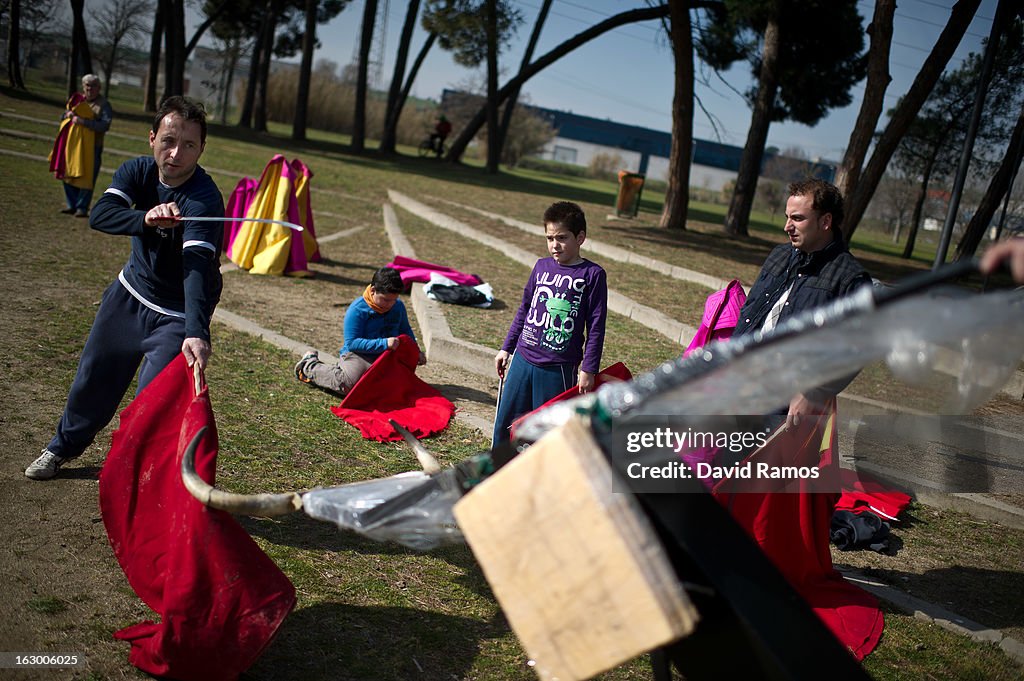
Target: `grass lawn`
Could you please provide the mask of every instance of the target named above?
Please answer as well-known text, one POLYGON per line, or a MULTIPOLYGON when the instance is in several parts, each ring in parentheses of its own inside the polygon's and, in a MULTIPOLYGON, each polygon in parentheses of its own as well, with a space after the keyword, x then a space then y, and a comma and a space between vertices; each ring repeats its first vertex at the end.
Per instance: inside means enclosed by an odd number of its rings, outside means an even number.
MULTIPOLYGON (((89 662, 79 679, 146 679, 127 662, 128 645, 111 639, 112 631, 152 616, 131 591, 112 556, 96 507, 95 475, 110 443, 107 429, 79 462, 81 474, 42 485, 26 481, 20 472, 51 435, 100 296, 127 256, 129 242, 88 230, 83 222, 57 215, 62 193, 41 160, 49 151, 62 96, 54 86, 45 101, 0 90, 0 127, 42 136, 38 139, 0 134, 0 244, 6 257, 0 303, 1 361, 8 385, 0 400, 0 448, 8 493, 2 503, 6 528, 0 556, 6 596, 0 604, 0 649, 84 651, 89 662)), ((351 155, 342 136, 312 131, 304 144, 287 140, 288 127, 274 125, 267 136, 213 124, 203 162, 227 195, 241 175, 257 176, 274 153, 300 158, 312 168, 317 231, 321 238, 348 229, 354 233, 322 244, 324 262, 314 265, 315 278, 258 277, 239 271, 227 272, 221 306, 291 338, 325 349, 339 347, 344 306, 362 291, 372 270, 392 258, 380 215, 388 188, 402 191, 480 229, 543 256, 542 231, 533 236, 432 199, 444 198, 536 223, 547 204, 559 199, 579 200, 587 211, 592 237, 682 266, 750 283, 780 231, 769 215, 755 215, 751 239, 738 241, 720 235, 722 206, 691 204, 692 221, 686 231, 659 230, 660 197, 647 194, 637 221, 609 220, 615 186, 521 169, 489 177, 472 165, 457 167, 412 156, 351 155)), ((423 554, 369 541, 298 515, 276 520, 242 519, 243 526, 297 586, 298 606, 251 672, 253 679, 536 679, 470 551, 461 545, 423 554)), ((291 372, 295 356, 216 323, 208 379, 220 437, 218 484, 234 491, 275 491, 333 485, 414 469, 415 460, 405 446, 367 442, 327 410, 337 400, 296 382, 291 372)), ((917 506, 912 521, 896 529, 905 550, 863 568, 956 612, 1009 629, 1022 626, 1019 592, 1024 565, 1024 533, 917 506)), ((1001 651, 887 608, 885 635, 864 668, 877 679, 1020 679, 1024 668, 1001 651)), ((492 250, 398 210, 399 223, 420 257, 480 274, 494 286, 498 304, 490 310, 463 309, 447 315, 455 335, 497 348, 519 301, 529 269, 492 250)), ((707 292, 630 266, 604 261, 611 286, 686 323, 694 324, 707 292)), ((618 315, 610 315, 605 359, 624 361, 638 372, 679 354, 682 348, 618 315)), ((124 157, 114 152, 145 154, 149 120, 125 90, 112 97, 117 116, 105 146, 104 168, 112 171, 124 157)), ((489 438, 457 422, 426 444, 446 464, 488 447, 489 438)), ((893 278, 928 265, 925 258, 905 263, 876 236, 864 233, 855 244, 867 267, 893 278)), ((648 660, 640 657, 599 677, 606 680, 650 679, 648 660)))

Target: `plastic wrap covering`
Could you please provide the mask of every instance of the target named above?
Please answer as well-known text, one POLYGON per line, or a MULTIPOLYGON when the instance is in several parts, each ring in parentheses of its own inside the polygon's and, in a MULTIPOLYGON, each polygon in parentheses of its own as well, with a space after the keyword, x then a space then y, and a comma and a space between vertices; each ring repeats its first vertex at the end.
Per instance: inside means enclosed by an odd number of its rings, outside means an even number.
POLYGON ((448 469, 435 476, 430 476, 418 471, 326 489, 313 490, 303 495, 303 508, 308 515, 319 520, 332 522, 341 528, 354 531, 377 541, 392 541, 417 550, 428 550, 444 544, 460 543, 464 541, 452 514, 452 506, 463 495, 453 469, 448 469))
POLYGON ((792 317, 769 334, 759 332, 727 341, 716 341, 690 356, 666 363, 632 381, 605 385, 592 395, 563 403, 558 411, 543 410, 520 427, 525 440, 534 441, 578 411, 591 409, 597 417, 611 420, 640 414, 733 415, 768 413, 788 404, 791 396, 852 375, 873 361, 884 360, 896 378, 917 385, 940 372, 954 380, 941 385, 944 401, 934 409, 939 413, 965 413, 990 399, 1013 373, 1024 351, 1024 293, 1018 290, 979 295, 952 288, 942 288, 900 298, 875 308, 875 300, 887 294, 866 288, 833 304, 792 317))

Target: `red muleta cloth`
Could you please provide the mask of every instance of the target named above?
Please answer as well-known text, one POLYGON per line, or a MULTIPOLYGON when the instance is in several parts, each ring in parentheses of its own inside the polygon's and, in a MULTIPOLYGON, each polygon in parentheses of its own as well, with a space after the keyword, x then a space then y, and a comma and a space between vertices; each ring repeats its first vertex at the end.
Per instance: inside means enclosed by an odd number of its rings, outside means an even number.
POLYGON ((116 632, 114 637, 131 642, 130 663, 151 675, 185 681, 234 680, 254 663, 295 604, 295 590, 287 578, 229 513, 206 508, 189 494, 181 481, 180 462, 184 449, 201 427, 208 427, 194 458, 198 475, 213 484, 218 446, 215 422, 206 387, 194 396, 193 375, 181 354, 147 386, 123 412, 99 480, 99 497, 102 516, 113 551, 134 591, 161 618, 160 622, 145 621, 116 632))
POLYGON ((415 375, 420 350, 414 340, 403 334, 396 350, 385 351, 361 377, 337 407, 331 407, 332 412, 360 430, 364 438, 382 442, 400 440, 401 436, 389 422, 392 418, 419 439, 445 430, 455 411, 455 405, 434 388, 415 375))
POLYGON ((724 505, 837 638, 847 647, 857 660, 861 660, 877 646, 884 626, 884 620, 875 597, 845 579, 833 567, 830 550, 830 524, 838 493, 818 490, 839 489, 838 462, 836 458, 835 407, 833 402, 830 417, 804 417, 800 426, 776 433, 768 443, 745 459, 754 462, 763 461, 773 466, 819 467, 820 479, 804 478, 774 482, 757 481, 744 487, 745 481, 724 480, 715 486, 713 494, 724 505))
MULTIPOLYGON (((625 381, 632 380, 632 374, 623 362, 618 362, 600 371, 595 377, 595 390, 605 383, 613 381, 625 381)), ((580 395, 577 385, 567 390, 549 400, 536 409, 515 419, 510 426, 510 437, 515 440, 516 430, 527 417, 551 405, 580 395)))

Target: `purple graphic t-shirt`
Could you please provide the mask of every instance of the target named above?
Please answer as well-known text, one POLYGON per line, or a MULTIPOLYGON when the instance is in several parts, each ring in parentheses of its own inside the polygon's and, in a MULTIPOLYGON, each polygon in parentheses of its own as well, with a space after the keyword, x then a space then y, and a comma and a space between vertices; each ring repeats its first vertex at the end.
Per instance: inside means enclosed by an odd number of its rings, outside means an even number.
POLYGON ((574 265, 562 265, 549 256, 536 262, 525 287, 522 300, 502 348, 509 353, 515 352, 534 365, 568 364, 577 365, 584 371, 595 374, 599 372, 607 310, 607 291, 606 274, 600 266, 586 259, 574 265))

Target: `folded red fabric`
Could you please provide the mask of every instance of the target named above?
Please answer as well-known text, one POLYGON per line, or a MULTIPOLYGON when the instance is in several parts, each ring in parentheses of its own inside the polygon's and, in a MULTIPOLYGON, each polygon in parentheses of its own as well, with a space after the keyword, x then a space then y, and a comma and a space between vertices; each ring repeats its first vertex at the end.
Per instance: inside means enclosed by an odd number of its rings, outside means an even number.
POLYGON ((331 408, 332 412, 361 431, 363 438, 384 442, 400 440, 401 436, 388 421, 394 420, 418 438, 426 437, 445 429, 455 412, 455 406, 437 390, 416 376, 415 371, 420 351, 416 343, 407 335, 401 335, 399 345, 395 350, 383 352, 363 375, 338 406, 331 408))
POLYGON ((907 494, 888 487, 863 473, 842 468, 840 475, 842 484, 842 493, 834 510, 845 510, 857 513, 867 509, 888 520, 897 520, 900 513, 908 507, 912 498, 907 494))
POLYGON ((238 678, 259 656, 295 604, 295 591, 289 580, 229 513, 208 509, 190 495, 180 479, 180 460, 187 445, 202 426, 208 428, 196 454, 196 470, 204 480, 213 483, 218 445, 215 422, 206 387, 194 396, 192 373, 181 354, 125 408, 99 479, 99 497, 102 516, 113 551, 132 588, 150 608, 160 615, 160 622, 145 621, 116 632, 114 637, 131 642, 130 663, 152 675, 184 681, 238 678))

